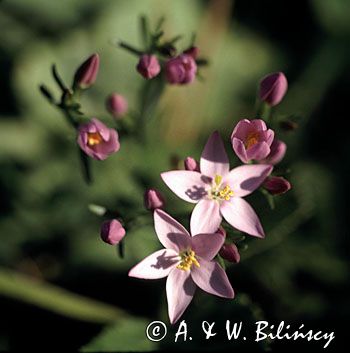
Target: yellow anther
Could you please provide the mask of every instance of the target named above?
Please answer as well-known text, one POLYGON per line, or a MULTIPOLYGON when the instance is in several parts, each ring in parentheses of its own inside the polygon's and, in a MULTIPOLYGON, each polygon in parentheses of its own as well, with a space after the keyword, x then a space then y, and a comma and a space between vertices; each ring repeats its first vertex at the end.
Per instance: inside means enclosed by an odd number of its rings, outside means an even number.
POLYGON ((88 133, 88 144, 91 146, 97 145, 102 141, 102 137, 101 136, 98 132, 93 132, 95 133, 88 133))
POLYGON ((190 270, 190 269, 193 264, 197 267, 200 267, 200 265, 198 261, 195 256, 195 252, 192 250, 186 250, 181 253, 180 252, 181 261, 177 266, 177 268, 186 271, 190 270))
POLYGON ((245 144, 246 149, 248 149, 253 146, 259 142, 259 133, 257 132, 251 132, 247 137, 245 144))

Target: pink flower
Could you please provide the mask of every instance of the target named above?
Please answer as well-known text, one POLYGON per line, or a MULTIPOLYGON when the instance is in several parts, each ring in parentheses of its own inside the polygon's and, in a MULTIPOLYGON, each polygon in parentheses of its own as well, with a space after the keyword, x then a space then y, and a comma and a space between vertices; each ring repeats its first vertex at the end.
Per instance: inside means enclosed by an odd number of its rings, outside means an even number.
POLYGON ((164 198, 160 192, 158 190, 154 189, 149 189, 145 192, 144 197, 144 204, 146 209, 151 210, 164 207, 165 203, 164 198))
POLYGON ((166 289, 170 322, 173 324, 180 318, 191 301, 195 292, 196 286, 207 292, 221 297, 230 298, 234 298, 234 293, 224 270, 213 259, 216 255, 223 244, 224 238, 219 234, 199 234, 191 236, 184 227, 162 210, 155 210, 154 215, 155 230, 160 241, 165 248, 157 251, 147 257, 129 271, 129 276, 144 279, 155 279, 167 277, 166 289))
POLYGON ((282 177, 274 176, 270 176, 264 181, 263 186, 270 194, 275 195, 283 194, 290 190, 291 189, 291 185, 289 181, 282 177))
POLYGON ((97 54, 92 54, 87 60, 83 62, 77 70, 74 77, 74 85, 82 89, 85 89, 90 87, 95 82, 99 69, 99 62, 100 64, 99 55, 97 54))
POLYGON ((275 72, 277 73, 272 73, 266 76, 261 80, 260 85, 260 90, 259 95, 261 100, 265 102, 271 106, 274 106, 280 103, 286 93, 288 88, 288 84, 287 80, 285 76, 282 72, 275 72))
POLYGON ((286 151, 287 147, 285 143, 282 141, 278 140, 275 138, 272 143, 270 147, 270 152, 265 159, 261 160, 260 163, 270 164, 274 165, 278 163, 284 158, 286 151))
POLYGON ((260 119, 249 120, 244 118, 243 120, 239 121, 233 131, 231 137, 232 146, 236 154, 244 164, 252 160, 256 160, 258 161, 267 157, 270 152, 270 147, 274 139, 274 130, 268 129, 264 121, 260 119))
POLYGON ((215 233, 222 221, 222 217, 235 228, 241 231, 257 237, 264 237, 264 231, 256 214, 252 208, 242 197, 249 195, 259 186, 271 172, 273 167, 269 165, 245 165, 229 170, 229 161, 221 138, 218 132, 214 132, 208 140, 202 154, 200 162, 200 172, 179 170, 166 172, 161 174, 162 179, 175 194, 182 199, 188 202, 196 204, 191 216, 191 234, 206 233, 215 233))
POLYGON ((187 157, 184 161, 184 166, 186 170, 193 171, 198 171, 199 173, 199 164, 195 159, 191 157, 187 157))
POLYGON ((139 61, 136 67, 138 72, 145 78, 147 79, 151 79, 157 76, 159 73, 161 69, 159 62, 156 56, 154 55, 145 54, 141 56, 139 61))
POLYGON ((126 232, 122 225, 118 220, 114 219, 110 220, 108 220, 102 223, 100 233, 101 239, 105 242, 111 245, 115 245, 119 243, 124 237, 126 233, 126 232))
POLYGON ((111 93, 113 94, 109 95, 106 101, 106 107, 109 112, 116 118, 120 118, 127 112, 128 108, 128 103, 125 97, 121 95, 116 93, 111 93))
POLYGON ((191 55, 187 54, 182 54, 178 56, 170 59, 166 62, 165 66, 165 70, 166 80, 171 84, 187 84, 193 82, 195 78, 197 70, 197 66, 195 61, 191 55))
POLYGON ((109 128, 105 125, 99 120, 94 117, 90 122, 80 125, 78 129, 78 136, 77 141, 80 147, 86 154, 95 159, 99 160, 103 160, 113 153, 119 151, 120 145, 117 130, 109 128))

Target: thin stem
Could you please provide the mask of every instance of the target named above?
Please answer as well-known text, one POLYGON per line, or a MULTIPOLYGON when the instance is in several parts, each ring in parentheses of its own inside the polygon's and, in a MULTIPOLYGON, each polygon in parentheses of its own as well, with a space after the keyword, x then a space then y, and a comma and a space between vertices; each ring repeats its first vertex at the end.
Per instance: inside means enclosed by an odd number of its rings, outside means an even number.
POLYGON ((128 51, 133 54, 138 55, 136 56, 140 56, 144 53, 143 52, 135 48, 124 42, 119 42, 118 45, 122 48, 128 51))
POLYGON ((56 64, 53 64, 52 67, 51 66, 53 76, 56 82, 63 92, 67 91, 68 89, 67 87, 60 76, 57 70, 56 64))

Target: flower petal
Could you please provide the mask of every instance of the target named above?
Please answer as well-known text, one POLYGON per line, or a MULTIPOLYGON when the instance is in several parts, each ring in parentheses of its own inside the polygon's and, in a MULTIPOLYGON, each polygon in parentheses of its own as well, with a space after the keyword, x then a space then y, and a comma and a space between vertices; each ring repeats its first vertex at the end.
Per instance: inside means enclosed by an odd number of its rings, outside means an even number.
POLYGON ((166 289, 168 305, 168 311, 169 317, 171 324, 174 324, 182 315, 190 303, 192 299, 195 292, 196 286, 193 281, 190 275, 190 271, 185 271, 175 268, 170 272, 166 284, 166 289))
POLYGON ((264 141, 263 141, 255 144, 247 150, 247 156, 248 160, 257 160, 257 161, 261 160, 267 156, 270 152, 270 148, 268 144, 264 141))
POLYGON ((229 298, 234 298, 234 292, 225 272, 215 261, 209 261, 202 259, 199 260, 200 268, 193 266, 191 270, 191 276, 196 285, 206 292, 222 297, 229 298))
POLYGON ((248 202, 243 199, 239 197, 233 197, 228 201, 222 203, 221 208, 221 212, 226 221, 232 225, 235 228, 241 231, 256 237, 264 238, 264 232, 260 222, 255 212, 248 202))
POLYGON ((147 257, 131 269, 128 274, 131 277, 146 279, 155 279, 162 278, 166 277, 179 261, 180 259, 176 251, 169 249, 164 249, 157 251, 147 257))
POLYGON ((92 118, 91 121, 95 126, 96 127, 96 131, 100 134, 104 141, 108 141, 110 137, 110 131, 113 129, 110 129, 104 124, 99 120, 95 118, 92 118))
POLYGON ((248 163, 249 160, 248 159, 246 149, 243 142, 237 138, 233 136, 232 141, 232 146, 234 151, 239 159, 244 163, 248 163))
POLYGON ((214 200, 203 199, 195 206, 192 212, 190 223, 191 233, 192 236, 197 234, 204 233, 215 233, 217 230, 222 220, 220 213, 220 207, 218 202, 214 200))
POLYGON ((206 144, 201 156, 200 165, 201 173, 206 176, 214 178, 216 174, 217 175, 224 176, 229 172, 229 162, 228 157, 225 150, 224 145, 219 133, 215 130, 209 138, 206 144))
POLYGON ((155 230, 160 241, 165 248, 172 249, 178 252, 190 245, 190 236, 186 229, 178 222, 164 211, 160 209, 156 209, 154 212, 154 222, 155 230))
POLYGON ((270 164, 274 165, 278 163, 283 159, 286 152, 287 147, 285 143, 282 141, 275 139, 274 139, 271 145, 270 150, 270 154, 263 160, 259 162, 262 163, 270 164))
POLYGON ((273 168, 271 165, 266 165, 260 164, 258 165, 245 165, 237 167, 230 171, 230 172, 223 181, 223 184, 228 184, 233 191, 234 192, 234 196, 241 197, 248 195, 258 188, 266 178, 271 172, 273 168))
POLYGON ((231 141, 233 138, 237 138, 240 140, 245 141, 249 133, 253 131, 251 130, 254 130, 254 127, 248 119, 243 119, 239 121, 235 127, 231 135, 231 141))
POLYGON ((192 248, 197 255, 202 258, 206 260, 212 260, 217 254, 221 248, 224 243, 225 239, 226 238, 219 233, 213 233, 209 234, 199 234, 192 237, 192 248))
POLYGON ((162 173, 161 177, 167 186, 179 197, 187 202, 196 203, 206 195, 207 195, 206 188, 206 180, 199 172, 183 170, 176 170, 162 173))
POLYGON ((265 122, 261 119, 254 119, 250 121, 250 122, 255 129, 259 131, 263 131, 267 130, 267 127, 265 122))

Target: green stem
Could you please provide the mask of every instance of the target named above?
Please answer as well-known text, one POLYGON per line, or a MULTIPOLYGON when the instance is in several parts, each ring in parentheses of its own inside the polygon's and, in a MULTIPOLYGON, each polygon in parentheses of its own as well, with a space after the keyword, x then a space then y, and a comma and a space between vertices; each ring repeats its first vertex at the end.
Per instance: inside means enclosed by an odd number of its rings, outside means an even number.
POLYGON ((136 56, 140 56, 144 54, 143 52, 135 48, 124 42, 120 42, 118 43, 120 47, 128 51, 133 54, 138 55, 136 56))
POLYGON ((56 286, 4 268, 0 268, 0 294, 7 297, 27 303, 58 314, 64 316, 77 320, 102 324, 116 321, 128 315, 118 308, 68 291, 56 286))
POLYGON ((261 118, 267 122, 271 123, 272 118, 271 111, 271 106, 264 102, 261 102, 257 112, 257 117, 260 118, 261 118))

